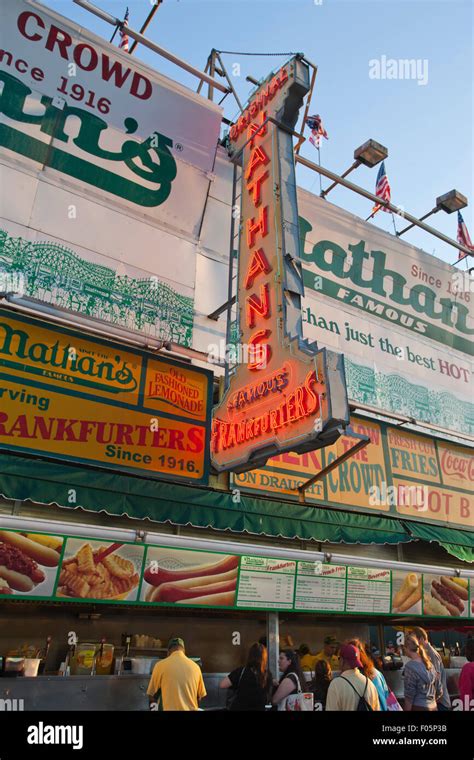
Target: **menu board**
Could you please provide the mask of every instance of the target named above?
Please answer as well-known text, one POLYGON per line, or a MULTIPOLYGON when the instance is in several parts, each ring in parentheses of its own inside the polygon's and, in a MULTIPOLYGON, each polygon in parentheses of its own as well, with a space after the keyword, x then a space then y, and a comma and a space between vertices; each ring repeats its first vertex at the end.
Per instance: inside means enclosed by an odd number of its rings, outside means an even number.
POLYGON ((301 612, 435 617, 453 619, 474 618, 474 579, 406 571, 336 565, 317 561, 259 557, 126 542, 120 543, 90 538, 5 530, 0 525, 0 599, 23 598, 46 600, 176 607, 255 610, 290 610, 301 612))
POLYGON ((241 556, 239 580, 237 595, 237 607, 268 609, 293 609, 296 567, 296 561, 247 556, 241 556))
POLYGON ((391 605, 391 571, 370 568, 348 567, 347 572, 346 605, 346 612, 363 612, 375 614, 385 614, 390 613, 391 605))
POLYGON ((294 606, 295 610, 327 611, 335 611, 344 612, 345 608, 346 580, 346 566, 324 564, 317 562, 299 561, 297 568, 295 602, 294 606))

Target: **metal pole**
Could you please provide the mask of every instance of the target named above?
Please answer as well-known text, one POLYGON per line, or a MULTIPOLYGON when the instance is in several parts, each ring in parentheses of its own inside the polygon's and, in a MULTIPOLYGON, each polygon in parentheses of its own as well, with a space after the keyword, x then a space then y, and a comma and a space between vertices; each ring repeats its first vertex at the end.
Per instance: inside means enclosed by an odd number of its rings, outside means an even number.
MULTIPOLYGON (((204 73, 207 74, 209 68, 210 62, 210 57, 208 57, 205 68, 204 73)), ((204 80, 201 80, 198 86, 197 90, 197 94, 199 94, 203 86, 204 82, 204 80)))
MULTIPOLYGON (((420 218, 420 222, 424 220, 430 216, 436 213, 440 210, 439 208, 435 207, 429 212, 420 218)), ((400 236, 409 230, 413 228, 414 224, 411 224, 399 232, 397 232, 397 236, 400 236)))
POLYGON ((243 107, 239 98, 233 86, 225 66, 220 55, 219 51, 217 51, 217 57, 220 65, 230 87, 232 92, 241 112, 243 112, 243 107))
POLYGON ((279 616, 278 612, 269 612, 267 615, 267 638, 268 660, 268 667, 274 678, 278 679, 279 673, 278 658, 279 660, 279 616))
MULTIPOLYGON (((149 25, 160 5, 162 4, 163 0, 154 0, 153 6, 147 18, 142 26, 140 30, 140 34, 144 34, 144 33, 149 25)), ((133 53, 138 44, 139 43, 135 40, 129 50, 129 54, 133 53)))
MULTIPOLYGON (((370 444, 370 437, 353 433, 349 437, 356 437, 361 439, 357 443, 337 458, 315 475, 297 488, 298 494, 303 497, 299 499, 304 503, 304 497, 305 491, 309 488, 316 482, 324 477, 349 458, 355 455, 360 450, 370 444)), ((346 436, 348 433, 346 430, 346 436)))
MULTIPOLYGON (((237 190, 241 193, 241 178, 237 181, 237 176, 240 168, 238 164, 234 164, 233 169, 232 209, 231 221, 230 240, 229 266, 228 277, 228 302, 227 311, 226 334, 225 357, 225 373, 224 394, 227 390, 230 383, 229 358, 229 350, 231 330, 232 306, 236 299, 232 300, 233 280, 233 253, 235 225, 235 217, 237 190), (237 183, 240 186, 237 188, 237 183)), ((240 226, 240 208, 239 213, 238 223, 240 226)))
MULTIPOLYGON (((223 85, 197 69, 169 51, 154 43, 149 40, 141 34, 127 26, 127 33, 130 37, 159 55, 170 61, 194 76, 207 83, 211 84, 222 92, 227 93, 231 91, 223 85)), ((120 26, 123 22, 93 5, 86 0, 73 0, 76 4, 92 13, 106 22, 114 26, 120 26)))
POLYGON ((312 64, 308 64, 313 67, 313 71, 310 85, 310 89, 306 104, 302 122, 301 133, 298 140, 297 144, 295 148, 295 153, 299 154, 300 149, 304 141, 303 135, 311 101, 316 78, 317 72, 317 67, 312 64))
MULTIPOLYGON (((345 177, 356 168, 360 165, 360 161, 356 160, 341 176, 343 178, 345 177)), ((320 197, 323 198, 335 187, 340 183, 338 182, 333 182, 329 187, 321 192, 320 197)))
POLYGON ((117 25, 111 37, 110 42, 111 43, 112 43, 120 27, 118 26, 117 25))
MULTIPOLYGON (((396 214, 400 214, 400 209, 396 206, 378 197, 374 194, 356 185, 325 168, 314 163, 299 155, 295 155, 295 160, 305 166, 311 169, 333 181, 337 181, 338 183, 364 197, 396 214)), ((402 216, 410 222, 436 237, 451 246, 468 254, 473 254, 466 246, 462 245, 426 224, 410 214, 404 211, 402 216)))
MULTIPOLYGON (((211 51, 210 69, 209 73, 213 80, 215 76, 215 62, 216 52, 213 48, 211 51)), ((214 89, 213 85, 209 84, 208 91, 208 99, 213 101, 214 93, 214 89)))

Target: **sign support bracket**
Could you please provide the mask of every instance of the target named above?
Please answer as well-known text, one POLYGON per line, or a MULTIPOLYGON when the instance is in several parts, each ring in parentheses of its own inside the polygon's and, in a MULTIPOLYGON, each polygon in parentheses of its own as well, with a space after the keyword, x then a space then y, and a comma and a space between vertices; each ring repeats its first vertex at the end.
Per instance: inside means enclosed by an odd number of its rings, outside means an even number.
POLYGON ((319 480, 320 480, 345 461, 364 448, 371 442, 369 436, 357 433, 349 427, 344 431, 341 430, 341 435, 355 439, 358 439, 357 443, 338 457, 332 462, 311 478, 298 487, 298 495, 300 503, 306 503, 305 494, 306 490, 319 480))

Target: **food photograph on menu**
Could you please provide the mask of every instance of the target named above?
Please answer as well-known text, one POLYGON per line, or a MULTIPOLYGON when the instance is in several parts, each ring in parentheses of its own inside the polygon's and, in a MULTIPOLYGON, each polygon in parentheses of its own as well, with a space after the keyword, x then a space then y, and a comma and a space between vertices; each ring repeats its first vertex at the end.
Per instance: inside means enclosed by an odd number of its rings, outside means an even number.
POLYGON ((406 612, 415 615, 422 615, 422 575, 414 572, 392 571, 392 612, 397 614, 406 612))
POLYGON ((459 577, 440 575, 428 575, 424 574, 424 600, 423 611, 425 615, 450 617, 468 617, 469 613, 469 593, 468 580, 459 577))
POLYGON ((142 602, 184 605, 227 607, 234 605, 236 593, 239 563, 239 556, 187 550, 180 550, 161 547, 148 547, 141 596, 142 602))
POLYGON ((48 597, 53 595, 63 544, 63 537, 57 536, 0 530, 0 595, 5 596, 48 597))
POLYGON ((116 543, 78 538, 68 538, 60 571, 59 580, 56 596, 61 597, 80 599, 136 601, 143 561, 144 547, 131 544, 116 543))

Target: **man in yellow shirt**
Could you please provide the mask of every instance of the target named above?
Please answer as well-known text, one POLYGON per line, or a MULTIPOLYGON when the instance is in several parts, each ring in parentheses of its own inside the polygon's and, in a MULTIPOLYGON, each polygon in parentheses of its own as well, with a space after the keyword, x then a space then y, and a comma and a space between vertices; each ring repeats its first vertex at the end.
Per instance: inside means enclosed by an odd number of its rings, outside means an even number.
POLYGON ((185 655, 185 646, 182 638, 172 638, 168 644, 168 654, 167 658, 158 662, 154 667, 147 691, 150 703, 150 710, 179 711, 189 711, 198 710, 198 701, 206 696, 202 673, 198 665, 185 655))
POLYGON ((309 672, 314 671, 315 659, 315 655, 312 655, 309 648, 307 644, 301 644, 298 650, 298 652, 300 659, 300 666, 303 672, 309 672))
POLYGON ((335 654, 338 647, 338 642, 334 636, 325 636, 323 649, 314 658, 314 662, 313 669, 317 661, 324 660, 330 665, 332 670, 339 670, 339 657, 335 654))

